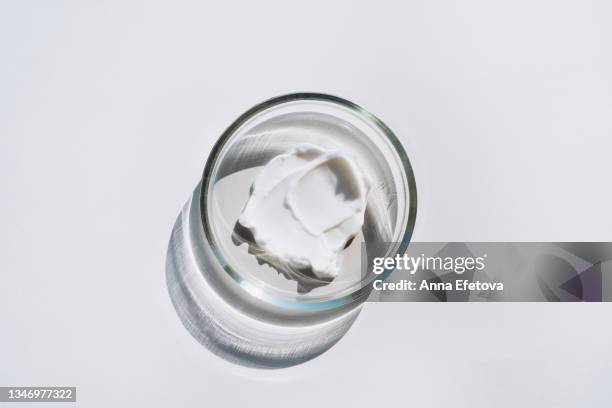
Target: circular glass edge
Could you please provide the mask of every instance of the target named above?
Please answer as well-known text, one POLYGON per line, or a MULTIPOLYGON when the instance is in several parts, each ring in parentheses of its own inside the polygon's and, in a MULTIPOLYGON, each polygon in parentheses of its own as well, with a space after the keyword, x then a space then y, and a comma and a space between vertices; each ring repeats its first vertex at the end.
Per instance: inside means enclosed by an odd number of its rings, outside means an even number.
MULTIPOLYGON (((208 219, 207 202, 212 173, 219 154, 234 133, 244 124, 254 116, 272 107, 290 102, 303 101, 317 101, 337 104, 352 111, 370 121, 382 131, 394 148, 402 164, 408 187, 409 200, 408 205, 408 218, 406 222, 406 229, 397 249, 396 253, 402 253, 406 251, 410 242, 416 221, 417 205, 417 195, 416 182, 411 164, 402 144, 392 131, 383 121, 360 106, 343 98, 328 94, 306 92, 287 94, 271 98, 254 106, 242 114, 226 129, 215 143, 208 156, 203 172, 200 199, 200 208, 203 231, 205 239, 220 265, 233 280, 251 295, 270 304, 291 309, 316 310, 327 310, 346 305, 353 302, 365 301, 371 291, 371 282, 350 293, 336 299, 322 300, 317 299, 297 301, 280 299, 262 292, 260 288, 245 280, 233 270, 215 243, 208 219)), ((389 269, 378 275, 377 279, 386 279, 393 270, 389 269)))

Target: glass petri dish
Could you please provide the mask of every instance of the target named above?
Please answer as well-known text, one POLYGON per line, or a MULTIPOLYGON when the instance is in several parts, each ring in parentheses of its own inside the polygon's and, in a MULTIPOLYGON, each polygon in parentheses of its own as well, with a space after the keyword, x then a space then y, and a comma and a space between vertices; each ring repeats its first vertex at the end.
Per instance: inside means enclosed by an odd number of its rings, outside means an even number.
POLYGON ((214 352, 229 360, 260 367, 282 367, 304 361, 331 347, 349 328, 370 292, 372 280, 382 278, 361 267, 365 242, 388 242, 382 256, 392 256, 407 249, 415 223, 417 206, 416 184, 408 156, 393 133, 382 121, 353 103, 335 96, 313 93, 296 93, 271 99, 255 106, 243 114, 222 134, 209 155, 201 181, 177 220, 169 248, 167 267, 168 287, 175 306, 185 325, 194 336, 214 352), (339 259, 340 275, 330 282, 318 282, 312 276, 307 289, 265 264, 260 264, 247 247, 234 239, 236 222, 249 196, 250 188, 260 170, 274 157, 302 145, 313 145, 326 150, 338 150, 352 157, 368 177, 371 185, 362 231, 342 252, 339 259))

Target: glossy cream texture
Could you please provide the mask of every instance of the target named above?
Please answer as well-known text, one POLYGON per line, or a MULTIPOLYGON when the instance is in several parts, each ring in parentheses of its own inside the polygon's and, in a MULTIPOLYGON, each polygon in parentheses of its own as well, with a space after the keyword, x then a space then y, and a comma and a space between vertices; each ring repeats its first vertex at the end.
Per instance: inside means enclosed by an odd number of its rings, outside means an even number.
POLYGON ((327 151, 311 146, 301 146, 274 158, 262 169, 253 184, 250 196, 238 220, 238 224, 250 234, 249 251, 259 259, 288 274, 303 273, 324 280, 332 280, 339 275, 338 255, 359 232, 363 224, 367 197, 370 186, 364 173, 351 158, 337 151, 327 151))

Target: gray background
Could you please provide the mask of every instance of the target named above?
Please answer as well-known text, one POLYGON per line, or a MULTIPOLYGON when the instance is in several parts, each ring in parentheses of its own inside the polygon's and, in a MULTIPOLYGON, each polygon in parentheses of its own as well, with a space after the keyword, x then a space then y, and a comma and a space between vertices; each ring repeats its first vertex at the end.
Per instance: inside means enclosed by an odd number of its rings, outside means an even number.
POLYGON ((79 406, 234 406, 303 407, 350 401, 351 406, 558 407, 611 406, 612 338, 609 304, 369 304, 347 336, 324 356, 292 369, 265 373, 232 366, 207 353, 182 327, 167 296, 164 278, 165 250, 175 216, 197 182, 213 141, 238 114, 265 98, 293 91, 324 91, 348 98, 377 114, 401 137, 414 163, 420 194, 416 239, 436 241, 549 241, 612 240, 612 191, 609 186, 612 121, 612 4, 608 1, 451 1, 365 2, 344 1, 258 2, 6 1, 0 2, 0 246, 2 265, 0 287, 0 385, 77 385, 79 406))

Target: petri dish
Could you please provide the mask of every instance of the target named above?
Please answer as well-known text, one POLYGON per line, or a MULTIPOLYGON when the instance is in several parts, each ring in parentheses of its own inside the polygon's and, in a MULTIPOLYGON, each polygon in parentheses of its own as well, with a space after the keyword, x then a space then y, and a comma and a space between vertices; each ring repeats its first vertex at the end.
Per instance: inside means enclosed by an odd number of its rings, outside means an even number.
POLYGON ((294 365, 317 356, 337 342, 351 326, 370 292, 372 280, 381 278, 362 267, 366 242, 385 242, 385 257, 405 251, 410 240, 416 219, 417 202, 416 185, 409 159, 402 145, 390 129, 380 120, 354 103, 335 96, 315 93, 298 93, 277 97, 256 105, 236 119, 221 136, 208 157, 201 181, 179 215, 173 231, 168 251, 166 274, 170 295, 179 316, 192 335, 217 355, 236 363, 261 368, 276 368, 294 365), (331 281, 319 281, 311 275, 305 280, 295 280, 264 263, 248 252, 248 246, 235 240, 236 222, 249 196, 250 188, 258 173, 271 159, 291 149, 306 144, 329 150, 339 150, 353 158, 369 178, 371 186, 362 230, 339 255, 340 275, 331 281))

